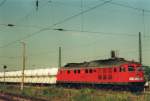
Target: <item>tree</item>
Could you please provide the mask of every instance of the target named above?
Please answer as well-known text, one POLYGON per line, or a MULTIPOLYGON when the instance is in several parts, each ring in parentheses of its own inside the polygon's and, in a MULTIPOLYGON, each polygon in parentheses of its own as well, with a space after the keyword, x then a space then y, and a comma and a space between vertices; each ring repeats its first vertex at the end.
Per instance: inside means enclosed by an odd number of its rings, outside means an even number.
POLYGON ((146 80, 150 81, 150 66, 143 66, 144 70, 145 78, 146 80))

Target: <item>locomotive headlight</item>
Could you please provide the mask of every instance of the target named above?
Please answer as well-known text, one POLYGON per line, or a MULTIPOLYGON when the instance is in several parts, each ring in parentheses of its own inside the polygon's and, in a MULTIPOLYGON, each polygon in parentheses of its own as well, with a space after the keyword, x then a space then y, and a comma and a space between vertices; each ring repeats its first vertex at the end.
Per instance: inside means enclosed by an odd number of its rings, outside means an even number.
POLYGON ((135 80, 142 80, 142 78, 140 77, 135 77, 134 81, 135 80))
POLYGON ((129 77, 130 82, 131 81, 138 80, 143 80, 143 78, 141 77, 129 77))

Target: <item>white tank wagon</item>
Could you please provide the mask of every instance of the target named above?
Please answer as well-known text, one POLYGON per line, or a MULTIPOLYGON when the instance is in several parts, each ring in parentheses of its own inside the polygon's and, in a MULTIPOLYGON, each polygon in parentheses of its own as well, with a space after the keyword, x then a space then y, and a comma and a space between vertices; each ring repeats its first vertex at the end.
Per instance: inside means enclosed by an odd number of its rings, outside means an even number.
MULTIPOLYGON (((56 76, 58 71, 58 68, 48 68, 44 69, 39 69, 25 70, 24 73, 24 83, 33 84, 31 83, 36 84, 56 84, 56 78, 57 80, 56 76)), ((10 72, 5 72, 5 82, 8 83, 21 83, 22 79, 22 71, 8 71, 10 72)), ((0 72, 0 82, 4 82, 4 72, 0 72)))

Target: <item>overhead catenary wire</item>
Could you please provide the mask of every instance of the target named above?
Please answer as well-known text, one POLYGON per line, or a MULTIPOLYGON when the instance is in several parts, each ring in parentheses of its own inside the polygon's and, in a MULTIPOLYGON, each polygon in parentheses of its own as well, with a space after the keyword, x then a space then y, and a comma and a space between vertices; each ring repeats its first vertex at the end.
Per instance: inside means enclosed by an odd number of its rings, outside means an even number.
MULTIPOLYGON (((50 27, 55 27, 57 25, 61 24, 74 18, 78 16, 88 12, 98 7, 100 7, 108 3, 112 2, 112 0, 109 1, 106 1, 95 6, 85 10, 76 14, 72 16, 68 17, 65 19, 56 23, 49 27, 45 28, 43 28, 26 36, 22 38, 11 42, 7 44, 0 47, 0 48, 4 48, 7 47, 12 44, 16 43, 20 41, 31 37, 37 34, 38 34, 43 31, 50 30, 55 30, 50 27)), ((87 31, 83 31, 81 32, 94 33, 103 33, 101 32, 95 32, 87 31)), ((133 35, 128 35, 131 36, 135 36, 133 35)))
MULTIPOLYGON (((44 52, 38 52, 38 53, 30 54, 28 55, 28 57, 35 57, 35 56, 40 56, 40 55, 54 54, 55 53, 55 51, 51 51, 51 50, 49 50, 44 52)), ((99 40, 99 38, 94 40, 94 42, 86 43, 86 44, 82 44, 80 46, 83 46, 81 48, 89 47, 89 46, 95 45, 95 43, 98 43, 99 40)), ((15 56, 15 57, 14 56, 0 56, 0 58, 4 58, 5 57, 5 58, 14 59, 14 58, 19 58, 20 56, 15 56)), ((71 48, 69 49, 69 52, 70 50, 75 50, 75 49, 78 49, 78 47, 71 48), (74 48, 76 48, 74 49, 74 48)), ((99 34, 99 32, 96 32, 97 35, 101 35, 101 34, 99 34)), ((102 33, 102 34, 106 34, 106 33, 102 33)), ((110 33, 108 35, 112 35, 110 33)), ((91 33, 91 32, 88 32, 91 33)), ((117 36, 119 36, 117 35, 117 36)), ((67 30, 66 30, 67 31, 67 30)))
MULTIPOLYGON (((139 8, 128 5, 120 3, 119 3, 112 1, 113 2, 108 2, 111 4, 123 7, 129 8, 137 11, 142 12, 142 16, 143 28, 144 38, 146 36, 145 33, 146 28, 145 23, 145 13, 150 13, 150 10, 141 8, 139 8)), ((106 0, 101 0, 104 1, 106 0)))
MULTIPOLYGON (((37 13, 37 8, 35 9, 35 7, 29 11, 25 16, 17 21, 17 24, 23 21, 24 19, 28 19, 31 16, 31 14, 33 14, 33 13, 37 13)), ((46 2, 43 5, 39 5, 39 3, 38 3, 38 11, 40 7, 40 9, 42 9, 47 6, 46 5, 48 5, 49 3, 52 3, 52 1, 49 0, 49 1, 46 2)), ((34 6, 35 6, 36 4, 34 6)), ((39 1, 38 1, 39 2, 39 1)))
POLYGON ((18 24, 12 25, 14 24, 6 24, 2 23, 4 24, 0 24, 0 26, 10 27, 14 27, 18 26, 16 27, 27 28, 33 28, 38 29, 45 28, 45 26, 37 25, 28 25, 18 24))
MULTIPOLYGON (((93 31, 95 32, 91 31, 86 31, 80 30, 82 31, 78 30, 67 30, 67 29, 64 31, 70 31, 77 32, 90 33, 94 33, 98 35, 98 34, 109 35, 113 34, 119 36, 117 35, 121 36, 119 35, 128 36, 133 36, 133 37, 137 35, 131 35, 127 33, 125 33, 125 35, 121 33, 117 33, 105 32, 100 32, 96 31, 98 32, 93 31)), ((46 29, 51 30, 55 30, 53 29, 48 29, 50 28, 44 29, 46 28, 40 28, 43 29, 48 30, 46 29)), ((145 12, 145 11, 143 8, 143 16, 145 12)), ((137 9, 135 10, 142 11, 139 9, 140 10, 137 9)), ((82 13, 81 15, 83 15, 82 13)), ((143 17, 144 19, 144 16, 143 17)), ((67 20, 66 19, 66 21, 67 21, 67 20)), ((144 20, 143 19, 143 21, 144 21, 144 20)), ((36 34, 35 33, 35 35, 36 35, 36 34)), ((31 36, 32 38, 32 35, 31 36)), ((150 36, 149 35, 149 37, 150 37, 150 36)), ((28 37, 27 36, 27 38, 28 38, 28 37)), ((26 39, 26 38, 25 37, 25 39, 26 39)))
MULTIPOLYGON (((48 50, 44 52, 33 53, 35 54, 31 53, 33 54, 28 54, 27 58, 28 57, 35 57, 40 56, 40 58, 42 54, 42 56, 45 55, 52 54, 56 53, 55 49, 54 51, 48 50)), ((95 39, 95 41, 93 42, 88 43, 84 44, 82 44, 81 43, 80 48, 85 48, 85 47, 89 48, 87 47, 95 45, 95 43, 98 43, 99 39, 95 39)), ((16 57, 16 59, 22 57, 20 56, 0 56, 0 58, 1 58, 15 59, 16 57)), ((64 51, 67 52, 65 51, 70 51, 71 49, 71 51, 79 48, 80 47, 75 47, 71 48, 70 46, 70 49, 64 51)), ((134 49, 126 51, 127 52, 131 53, 129 52, 133 53, 137 51, 138 50, 132 50, 134 49)), ((144 49, 143 51, 145 52, 150 51, 150 49, 144 49)))
MULTIPOLYGON (((150 13, 150 10, 146 9, 139 8, 135 7, 125 4, 112 1, 107 3, 115 5, 128 8, 139 11, 143 11, 144 9, 144 12, 149 13, 150 13)), ((107 1, 105 0, 99 0, 102 1, 107 1)))
POLYGON ((51 30, 48 28, 44 28, 42 29, 41 29, 26 36, 22 38, 15 40, 4 45, 0 47, 0 48, 4 48, 16 43, 21 42, 19 41, 24 40, 30 37, 40 33, 41 32, 47 30, 51 30))
POLYGON ((117 36, 126 36, 137 37, 137 34, 136 36, 137 33, 131 33, 133 34, 129 33, 120 33, 114 32, 116 33, 108 32, 95 31, 83 30, 85 31, 75 30, 65 29, 65 31, 75 32, 88 33, 100 35, 105 35, 112 36, 116 35, 117 36))
MULTIPOLYGON (((137 36, 134 32, 134 36, 133 34, 125 33, 119 33, 105 32, 100 32, 96 31, 98 32, 94 31, 87 31, 83 30, 85 31, 75 30, 70 30, 64 29, 66 30, 62 30, 65 31, 77 32, 86 33, 90 33, 98 35, 102 35, 100 34, 105 35, 112 36, 116 35, 117 36, 124 36, 137 37, 137 36)), ((29 38, 37 34, 38 34, 43 31, 48 30, 54 30, 56 29, 44 28, 40 30, 26 36, 21 39, 16 40, 9 43, 5 45, 0 47, 1 48, 3 48, 8 47, 8 46, 18 42, 22 40, 28 39, 29 38)), ((148 38, 150 37, 150 36, 144 36, 148 38)))
POLYGON ((76 14, 72 16, 66 18, 58 22, 57 22, 51 26, 47 27, 48 28, 43 28, 26 36, 20 39, 18 39, 9 43, 6 44, 2 46, 0 46, 0 48, 4 48, 9 46, 22 40, 27 39, 31 37, 40 33, 41 32, 48 30, 53 30, 52 27, 56 27, 54 26, 61 24, 74 18, 82 14, 86 13, 99 7, 101 7, 108 3, 112 1, 113 0, 108 0, 110 1, 105 1, 102 3, 97 4, 97 5, 87 9, 76 14))
MULTIPOLYGON (((88 33, 95 34, 100 35, 98 34, 113 36, 111 35, 123 36, 127 36, 136 37, 137 35, 137 33, 133 32, 135 33, 124 33, 120 32, 122 33, 118 32, 107 32, 97 31, 83 30, 77 30, 73 29, 75 30, 70 29, 56 28, 52 28, 54 29, 46 28, 49 30, 53 30, 64 31, 68 32, 67 31, 71 32, 75 32, 88 33)), ((15 25, 13 26, 21 27, 34 28, 39 29, 40 28, 44 30, 45 28, 45 30, 47 29, 43 26, 33 25, 15 25)), ((7 26, 9 25, 6 24, 0 24, 0 25, 7 26)), ((146 37, 150 37, 150 36, 147 35, 146 37)))
MULTIPOLYGON (((37 57, 37 56, 41 57, 41 55, 44 56, 44 55, 53 54, 57 52, 52 52, 48 51, 50 52, 46 52, 35 54, 31 54, 26 57, 37 57)), ((7 59, 5 58, 10 59, 17 59, 22 57, 20 56, 0 56, 0 58, 7 59)), ((88 47, 89 47, 89 44, 85 44, 87 45, 82 45, 83 47, 81 48, 85 47, 83 48, 88 47)), ((74 50, 72 47, 71 50, 74 50)), ((92 44, 95 43, 94 41, 92 44)), ((149 51, 148 49, 147 51, 149 51)), ((70 50, 69 49, 69 51, 70 51, 70 50)))
POLYGON ((0 7, 4 5, 7 0, 2 0, 0 3, 0 7))
MULTIPOLYGON (((81 31, 85 30, 84 29, 84 16, 85 15, 81 14, 81 31)), ((81 1, 81 12, 83 12, 83 5, 84 1, 82 0, 81 1)))
POLYGON ((104 6, 106 4, 107 4, 113 0, 108 0, 110 1, 105 1, 102 3, 100 3, 95 6, 89 8, 78 13, 63 20, 58 22, 53 25, 54 26, 61 24, 65 22, 73 19, 81 15, 91 11, 97 8, 104 6))

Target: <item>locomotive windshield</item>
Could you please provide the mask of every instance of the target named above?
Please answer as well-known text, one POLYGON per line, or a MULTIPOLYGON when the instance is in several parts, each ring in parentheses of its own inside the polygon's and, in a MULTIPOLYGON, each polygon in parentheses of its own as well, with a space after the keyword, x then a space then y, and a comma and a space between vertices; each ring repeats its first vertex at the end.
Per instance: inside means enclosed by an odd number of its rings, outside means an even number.
POLYGON ((141 67, 137 67, 137 71, 143 71, 143 68, 141 67))
POLYGON ((128 69, 128 71, 132 72, 133 70, 134 72, 134 67, 133 66, 129 66, 128 69))

